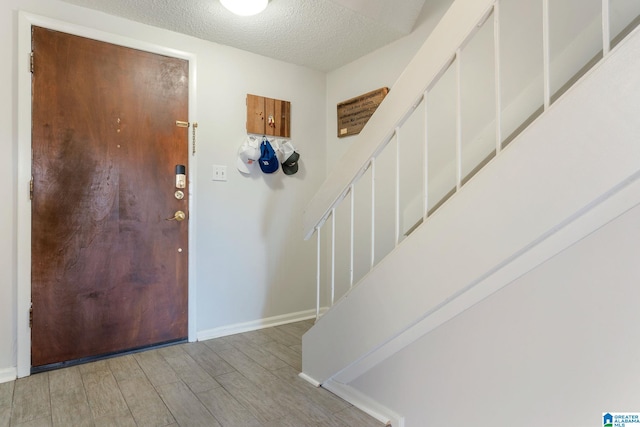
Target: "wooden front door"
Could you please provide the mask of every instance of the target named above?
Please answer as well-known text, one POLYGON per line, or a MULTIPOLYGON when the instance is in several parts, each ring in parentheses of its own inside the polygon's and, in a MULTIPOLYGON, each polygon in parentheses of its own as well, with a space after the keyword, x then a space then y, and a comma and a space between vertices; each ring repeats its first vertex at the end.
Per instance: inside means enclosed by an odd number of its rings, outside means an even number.
POLYGON ((188 129, 176 126, 176 121, 188 121, 188 62, 37 27, 32 27, 34 62, 32 84, 32 147, 33 151, 32 246, 32 366, 36 367, 118 352, 187 338, 188 262, 188 221, 166 220, 181 210, 188 216, 188 188, 183 189, 184 199, 176 198, 176 165, 188 165, 188 129))

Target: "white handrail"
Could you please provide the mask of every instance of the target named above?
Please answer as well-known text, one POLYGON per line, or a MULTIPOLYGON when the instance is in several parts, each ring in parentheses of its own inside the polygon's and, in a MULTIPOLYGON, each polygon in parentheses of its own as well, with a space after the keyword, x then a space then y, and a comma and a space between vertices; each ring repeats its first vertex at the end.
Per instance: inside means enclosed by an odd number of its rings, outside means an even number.
POLYGON ((428 93, 426 90, 423 94, 422 100, 424 107, 424 130, 423 163, 423 190, 422 194, 423 198, 423 214, 422 218, 423 224, 427 219, 429 208, 429 176, 428 178, 429 170, 429 157, 428 153, 429 147, 429 139, 428 134, 429 130, 428 121, 428 93))
POLYGON ((336 219, 335 221, 336 208, 334 207, 331 212, 331 221, 332 225, 331 240, 331 297, 330 301, 332 306, 334 304, 335 296, 335 275, 336 265, 335 254, 336 232, 336 219))
POLYGON ((320 228, 316 228, 316 235, 317 242, 316 265, 316 321, 320 316, 320 300, 321 278, 321 245, 320 228))
POLYGON ((455 70, 456 76, 456 89, 455 104, 456 108, 455 125, 456 129, 455 136, 455 153, 456 175, 456 192, 462 187, 462 109, 462 102, 461 98, 462 94, 461 88, 462 76, 461 77, 462 69, 462 59, 461 48, 458 48, 456 52, 455 70))
POLYGON ((372 194, 371 211, 371 236, 370 269, 374 268, 375 262, 375 228, 376 218, 375 213, 376 197, 375 199, 376 191, 375 186, 376 180, 375 158, 372 158, 370 163, 371 177, 371 190, 372 194))
POLYGON ((354 283, 354 248, 355 242, 354 238, 355 210, 355 187, 353 183, 349 186, 350 200, 350 258, 350 263, 349 271, 350 273, 349 284, 350 290, 354 283))
POLYGON ((549 0, 542 0, 542 8, 543 10, 542 15, 543 23, 542 21, 543 37, 543 69, 544 111, 547 111, 550 105, 551 93, 550 70, 550 52, 549 15, 549 0))
POLYGON ((502 148, 502 93, 501 88, 502 84, 501 77, 501 55, 500 42, 501 38, 500 27, 500 3, 499 1, 494 4, 493 16, 494 18, 494 74, 495 112, 496 156, 499 154, 502 148))
POLYGON ((394 213, 395 211, 394 242, 394 246, 397 246, 400 240, 400 152, 401 138, 399 125, 395 130, 396 147, 395 158, 396 156, 395 168, 396 172, 395 177, 395 206, 394 213))

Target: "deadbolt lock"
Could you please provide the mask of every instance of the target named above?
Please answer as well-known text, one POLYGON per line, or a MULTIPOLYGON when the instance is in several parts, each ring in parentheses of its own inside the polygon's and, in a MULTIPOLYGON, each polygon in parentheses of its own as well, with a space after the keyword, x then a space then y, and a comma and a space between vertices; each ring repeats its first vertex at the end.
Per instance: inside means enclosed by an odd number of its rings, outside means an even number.
POLYGON ((186 218, 186 214, 182 211, 179 210, 178 212, 177 210, 173 217, 169 218, 166 219, 168 220, 175 220, 179 222, 185 220, 186 218))

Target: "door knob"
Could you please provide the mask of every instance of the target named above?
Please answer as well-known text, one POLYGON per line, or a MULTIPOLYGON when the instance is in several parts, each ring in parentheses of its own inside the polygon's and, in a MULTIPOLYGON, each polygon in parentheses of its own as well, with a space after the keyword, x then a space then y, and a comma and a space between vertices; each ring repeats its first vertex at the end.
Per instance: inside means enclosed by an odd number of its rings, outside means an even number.
POLYGON ((175 220, 179 222, 184 220, 185 218, 186 220, 186 214, 182 211, 178 210, 180 211, 176 211, 173 217, 168 218, 165 220, 175 220))

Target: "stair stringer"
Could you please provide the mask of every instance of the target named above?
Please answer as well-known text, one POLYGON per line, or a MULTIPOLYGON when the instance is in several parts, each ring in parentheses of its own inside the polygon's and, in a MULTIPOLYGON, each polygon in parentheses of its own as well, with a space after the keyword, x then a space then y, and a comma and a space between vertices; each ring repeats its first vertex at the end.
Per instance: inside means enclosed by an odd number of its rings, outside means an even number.
POLYGON ((346 384, 421 336, 495 292, 560 251, 586 236, 640 202, 640 33, 636 30, 557 101, 500 154, 333 306, 303 337, 303 375, 321 384, 329 379, 346 384))

